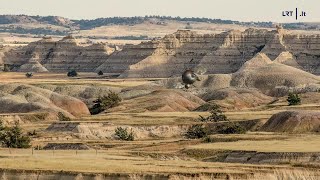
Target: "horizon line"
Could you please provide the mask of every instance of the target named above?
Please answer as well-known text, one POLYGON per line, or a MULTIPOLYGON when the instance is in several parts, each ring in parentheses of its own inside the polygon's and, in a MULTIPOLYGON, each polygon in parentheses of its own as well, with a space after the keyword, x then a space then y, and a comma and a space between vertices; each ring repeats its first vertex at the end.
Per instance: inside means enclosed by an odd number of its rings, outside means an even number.
POLYGON ((265 21, 243 21, 228 19, 215 18, 203 17, 198 16, 198 17, 183 16, 179 16, 161 15, 153 15, 135 16, 104 16, 93 18, 86 18, 88 19, 82 18, 71 18, 63 16, 57 15, 40 15, 22 14, 0 14, 0 16, 26 16, 33 17, 37 16, 42 17, 58 17, 65 18, 71 20, 79 21, 84 20, 93 20, 111 18, 125 18, 142 17, 140 18, 156 16, 162 17, 173 18, 178 18, 180 17, 181 19, 194 18, 206 19, 213 20, 220 20, 236 22, 243 23, 265 23, 284 24, 305 23, 320 23, 319 21, 310 21, 304 22, 300 21, 292 22, 283 22, 265 21))

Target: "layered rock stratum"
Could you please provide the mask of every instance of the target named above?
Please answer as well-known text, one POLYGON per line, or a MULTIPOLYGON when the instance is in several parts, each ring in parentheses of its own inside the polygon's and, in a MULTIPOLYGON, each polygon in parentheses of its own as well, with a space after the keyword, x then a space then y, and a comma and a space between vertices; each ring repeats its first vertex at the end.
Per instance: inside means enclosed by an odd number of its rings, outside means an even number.
POLYGON ((43 72, 47 71, 54 72, 65 72, 71 69, 84 72, 92 72, 100 65, 105 62, 114 49, 107 46, 103 44, 95 44, 88 46, 81 46, 77 43, 76 39, 71 36, 67 36, 60 40, 56 41, 49 37, 44 37, 41 41, 33 42, 26 46, 17 48, 5 53, 3 58, 2 58, 5 64, 10 65, 14 67, 13 71, 22 71, 26 72, 30 71, 35 72, 43 72))
POLYGON ((80 100, 70 96, 62 95, 46 89, 44 89, 30 85, 16 84, 4 84, 0 86, 0 107, 1 105, 0 113, 49 113, 53 118, 57 116, 58 113, 62 113, 70 118, 77 117, 90 114, 88 109, 85 103, 80 100))
POLYGON ((180 76, 181 72, 188 68, 192 68, 202 73, 212 74, 223 73, 221 74, 233 73, 239 70, 245 62, 253 58, 259 53, 263 53, 270 59, 315 74, 319 74, 319 57, 320 47, 318 42, 320 41, 320 35, 316 35, 298 34, 281 29, 271 31, 254 29, 248 29, 244 32, 238 31, 232 31, 219 34, 198 34, 194 32, 186 30, 182 30, 170 35, 165 36, 163 39, 152 41, 132 46, 125 46, 122 51, 114 54, 102 65, 97 69, 108 72, 122 73, 121 77, 165 77, 180 76))
POLYGON ((119 77, 136 77, 140 78, 149 77, 170 77, 179 76, 184 70, 189 68, 194 69, 200 74, 229 74, 238 71, 244 63, 255 57, 259 53, 263 53, 272 61, 290 66, 315 74, 320 74, 319 64, 320 66, 320 34, 299 34, 293 31, 288 31, 280 28, 276 30, 256 29, 251 28, 244 31, 239 31, 235 30, 218 34, 201 34, 188 30, 180 30, 173 34, 166 35, 165 37, 146 42, 136 45, 125 45, 122 51, 114 51, 114 49, 101 44, 97 44, 85 47, 78 45, 76 41, 72 36, 68 36, 59 41, 54 41, 50 38, 45 38, 37 42, 34 42, 25 47, 20 47, 5 53, 2 58, 3 63, 13 65, 17 71, 23 71, 30 70, 25 68, 19 69, 22 65, 37 61, 50 72, 62 72, 72 69, 85 72, 94 72, 102 71, 105 73, 117 73, 122 75, 119 77))

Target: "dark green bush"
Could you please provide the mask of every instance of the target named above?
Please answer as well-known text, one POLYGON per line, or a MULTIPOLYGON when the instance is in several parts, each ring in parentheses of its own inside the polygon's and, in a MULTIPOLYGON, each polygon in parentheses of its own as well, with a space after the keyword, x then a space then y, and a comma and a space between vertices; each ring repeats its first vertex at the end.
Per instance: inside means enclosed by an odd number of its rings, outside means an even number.
POLYGON ((93 115, 98 114, 110 108, 117 106, 122 100, 117 93, 110 91, 109 92, 107 96, 105 96, 101 97, 94 101, 95 104, 90 108, 89 109, 91 114, 93 115))
POLYGON ((229 122, 229 123, 223 125, 216 131, 220 134, 244 134, 246 133, 246 129, 238 123, 229 122))
POLYGON ((28 78, 31 78, 33 75, 33 73, 31 72, 29 72, 24 75, 28 78))
POLYGON ((296 105, 297 105, 301 104, 301 100, 298 94, 289 93, 288 98, 287 96, 287 101, 289 106, 296 105))
POLYGON ((115 131, 115 135, 121 140, 128 141, 134 141, 134 135, 132 131, 129 134, 127 128, 117 127, 115 131))
POLYGON ((97 74, 100 76, 102 76, 104 73, 101 71, 100 70, 97 74))
POLYGON ((67 74, 68 77, 74 77, 78 76, 78 72, 77 74, 76 70, 70 70, 67 74))
POLYGON ((197 139, 205 137, 208 135, 207 129, 202 125, 194 125, 190 127, 185 134, 185 138, 186 137, 190 139, 197 139))
POLYGON ((0 124, 0 140, 2 145, 6 147, 15 148, 28 148, 31 146, 30 143, 31 141, 29 137, 27 136, 23 136, 22 131, 17 122, 14 127, 5 127, 1 121, 0 124))

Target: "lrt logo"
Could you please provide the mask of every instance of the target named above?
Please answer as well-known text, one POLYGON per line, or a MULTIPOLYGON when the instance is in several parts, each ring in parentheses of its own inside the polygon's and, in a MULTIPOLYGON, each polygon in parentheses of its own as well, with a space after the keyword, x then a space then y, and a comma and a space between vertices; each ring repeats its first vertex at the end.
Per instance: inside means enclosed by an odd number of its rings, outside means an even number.
POLYGON ((298 20, 298 17, 306 17, 307 15, 308 14, 304 11, 300 10, 297 8, 296 7, 295 11, 282 11, 282 16, 285 17, 295 17, 296 20, 298 20))

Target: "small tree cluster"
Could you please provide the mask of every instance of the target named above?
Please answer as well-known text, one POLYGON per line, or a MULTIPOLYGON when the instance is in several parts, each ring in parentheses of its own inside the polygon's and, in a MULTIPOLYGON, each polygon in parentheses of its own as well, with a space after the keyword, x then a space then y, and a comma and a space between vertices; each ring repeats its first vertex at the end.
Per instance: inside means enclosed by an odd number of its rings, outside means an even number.
POLYGON ((122 100, 117 93, 110 91, 109 92, 107 96, 105 96, 101 97, 94 101, 95 104, 89 109, 91 114, 93 115, 98 114, 110 108, 117 106, 122 100))
POLYGON ((197 124, 199 125, 194 125, 189 128, 185 134, 186 137, 190 139, 197 139, 205 137, 208 135, 208 132, 206 128, 202 125, 197 124))
POLYGON ((204 117, 200 115, 198 116, 200 116, 199 120, 203 122, 215 122, 226 121, 228 120, 226 116, 225 116, 221 110, 221 107, 220 106, 216 104, 212 104, 211 106, 210 104, 210 116, 206 117, 204 117))
POLYGON ((29 72, 24 75, 28 78, 31 78, 33 75, 33 73, 31 72, 29 72))
POLYGON ((77 74, 76 70, 70 70, 67 74, 68 77, 74 77, 78 76, 78 72, 77 74))
POLYGON ((115 131, 115 135, 121 140, 128 141, 134 141, 134 135, 132 131, 129 133, 127 129, 128 128, 117 127, 115 131))
POLYGON ((31 141, 29 137, 27 136, 23 136, 22 131, 17 122, 13 127, 5 127, 2 122, 1 120, 0 122, 0 141, 2 145, 3 146, 11 148, 28 148, 31 146, 30 143, 31 141))
POLYGON ((289 106, 296 105, 297 105, 301 104, 301 100, 298 94, 289 93, 288 98, 287 96, 287 101, 289 106))

